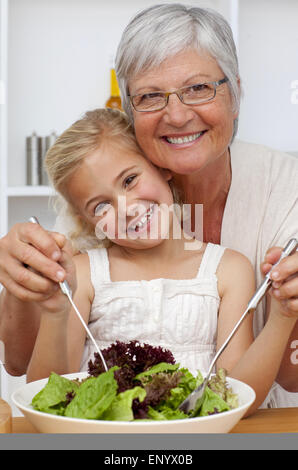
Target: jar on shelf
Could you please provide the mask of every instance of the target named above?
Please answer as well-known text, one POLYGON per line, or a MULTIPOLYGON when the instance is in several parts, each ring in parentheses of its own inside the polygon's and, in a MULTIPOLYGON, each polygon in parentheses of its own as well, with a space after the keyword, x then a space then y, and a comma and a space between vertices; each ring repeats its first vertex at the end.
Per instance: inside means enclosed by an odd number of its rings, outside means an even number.
POLYGON ((39 144, 38 137, 35 131, 34 131, 31 136, 26 137, 26 148, 27 170, 27 176, 26 181, 27 185, 35 186, 39 185, 40 178, 39 171, 39 144))

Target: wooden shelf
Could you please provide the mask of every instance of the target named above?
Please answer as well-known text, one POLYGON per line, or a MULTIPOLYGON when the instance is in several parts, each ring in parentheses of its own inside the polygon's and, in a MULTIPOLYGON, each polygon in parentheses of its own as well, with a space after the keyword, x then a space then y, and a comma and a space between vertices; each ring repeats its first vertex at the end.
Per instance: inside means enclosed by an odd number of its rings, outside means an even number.
POLYGON ((47 197, 51 196, 55 194, 53 189, 51 187, 45 186, 12 186, 7 188, 7 196, 10 197, 28 197, 43 196, 47 197))

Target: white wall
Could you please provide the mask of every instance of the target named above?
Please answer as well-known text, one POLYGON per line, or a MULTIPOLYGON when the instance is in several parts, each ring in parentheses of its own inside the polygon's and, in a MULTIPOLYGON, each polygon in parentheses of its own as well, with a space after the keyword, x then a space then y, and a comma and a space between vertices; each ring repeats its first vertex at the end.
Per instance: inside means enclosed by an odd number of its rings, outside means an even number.
POLYGON ((239 137, 245 140, 268 145, 284 151, 298 151, 298 0, 252 0, 248 1, 240 0, 239 17, 239 54, 240 70, 244 91, 239 122, 239 137), (290 87, 296 85, 296 95, 294 96, 295 90, 290 87))

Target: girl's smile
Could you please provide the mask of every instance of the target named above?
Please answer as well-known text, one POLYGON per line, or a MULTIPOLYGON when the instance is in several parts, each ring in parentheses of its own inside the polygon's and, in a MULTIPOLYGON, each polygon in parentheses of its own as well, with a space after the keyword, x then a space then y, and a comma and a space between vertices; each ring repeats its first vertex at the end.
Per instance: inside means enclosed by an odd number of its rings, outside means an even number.
POLYGON ((143 232, 148 232, 150 228, 150 223, 154 213, 155 215, 156 213, 156 205, 153 203, 151 203, 148 210, 139 216, 135 218, 128 224, 127 229, 127 233, 131 233, 130 232, 139 234, 143 232))

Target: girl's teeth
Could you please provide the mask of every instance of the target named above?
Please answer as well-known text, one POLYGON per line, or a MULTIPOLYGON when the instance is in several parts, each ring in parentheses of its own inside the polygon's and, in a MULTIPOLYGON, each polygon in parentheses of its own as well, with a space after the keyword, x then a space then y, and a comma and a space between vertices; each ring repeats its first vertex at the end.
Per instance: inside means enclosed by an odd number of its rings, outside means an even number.
POLYGON ((134 227, 131 227, 135 230, 139 229, 141 227, 147 222, 150 220, 153 212, 153 207, 151 204, 150 208, 142 218, 136 223, 134 227))
POLYGON ((167 137, 167 140, 169 143, 176 144, 188 143, 193 141, 200 137, 203 133, 204 132, 200 132, 189 136, 179 137, 178 138, 172 137, 167 137))

